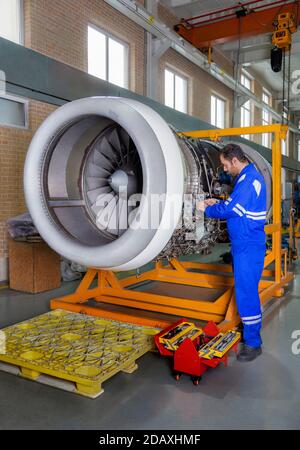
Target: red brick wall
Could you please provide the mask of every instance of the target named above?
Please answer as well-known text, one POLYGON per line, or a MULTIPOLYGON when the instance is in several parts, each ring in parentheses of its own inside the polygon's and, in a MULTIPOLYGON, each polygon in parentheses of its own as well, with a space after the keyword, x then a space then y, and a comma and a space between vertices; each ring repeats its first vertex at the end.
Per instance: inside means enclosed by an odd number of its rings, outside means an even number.
POLYGON ((3 270, 1 264, 7 256, 6 227, 6 221, 10 218, 26 211, 23 188, 23 173, 24 163, 28 147, 32 137, 39 124, 56 108, 53 106, 34 101, 31 101, 29 105, 29 126, 28 130, 5 127, 0 127, 0 177, 1 183, 0 196, 0 282, 3 270))

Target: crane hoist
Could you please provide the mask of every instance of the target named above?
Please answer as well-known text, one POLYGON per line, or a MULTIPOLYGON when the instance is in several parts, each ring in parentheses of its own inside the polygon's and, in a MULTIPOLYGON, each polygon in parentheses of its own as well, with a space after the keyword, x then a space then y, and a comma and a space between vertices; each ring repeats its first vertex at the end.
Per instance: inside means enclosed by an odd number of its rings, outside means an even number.
POLYGON ((278 15, 276 19, 273 23, 274 29, 272 36, 272 41, 273 47, 271 51, 271 64, 273 72, 280 72, 282 68, 282 62, 283 56, 286 52, 290 52, 291 47, 292 43, 292 34, 297 31, 297 23, 296 19, 295 14, 290 12, 286 12, 278 15))

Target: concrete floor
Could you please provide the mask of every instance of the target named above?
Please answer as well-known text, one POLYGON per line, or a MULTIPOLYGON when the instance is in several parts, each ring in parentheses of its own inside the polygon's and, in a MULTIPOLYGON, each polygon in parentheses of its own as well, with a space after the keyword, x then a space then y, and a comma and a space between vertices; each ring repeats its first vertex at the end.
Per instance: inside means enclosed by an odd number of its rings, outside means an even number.
MULTIPOLYGON (((139 369, 133 374, 120 373, 104 383, 104 393, 95 401, 2 372, 0 372, 0 429, 96 429, 100 430, 137 429, 300 429, 300 355, 293 355, 291 348, 293 341, 291 335, 294 330, 300 330, 300 261, 295 266, 296 279, 288 288, 284 297, 272 305, 264 321, 263 335, 264 345, 263 355, 251 363, 239 363, 232 356, 228 368, 221 367, 207 372, 197 387, 192 384, 188 376, 184 376, 178 383, 172 378, 167 360, 152 353, 146 355, 139 360, 139 369)), ((49 299, 75 290, 77 282, 64 284, 59 290, 36 295, 27 295, 6 289, 0 290, 0 328, 49 311, 49 299)))

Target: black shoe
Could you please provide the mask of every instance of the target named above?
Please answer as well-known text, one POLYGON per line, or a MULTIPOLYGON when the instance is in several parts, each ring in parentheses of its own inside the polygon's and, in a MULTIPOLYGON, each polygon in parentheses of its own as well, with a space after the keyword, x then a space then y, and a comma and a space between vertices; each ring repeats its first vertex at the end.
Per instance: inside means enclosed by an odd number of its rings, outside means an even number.
POLYGON ((243 362, 248 362, 252 361, 261 354, 262 354, 262 348, 260 347, 257 348, 246 345, 244 345, 244 346, 237 356, 237 360, 243 362))

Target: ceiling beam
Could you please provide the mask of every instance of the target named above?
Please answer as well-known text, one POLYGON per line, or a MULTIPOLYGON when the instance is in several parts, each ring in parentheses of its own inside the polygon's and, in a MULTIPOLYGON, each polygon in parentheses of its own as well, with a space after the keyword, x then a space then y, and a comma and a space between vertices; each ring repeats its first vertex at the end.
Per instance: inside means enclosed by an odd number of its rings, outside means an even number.
POLYGON ((241 51, 245 51, 248 49, 254 48, 258 49, 265 48, 269 47, 271 43, 271 33, 267 33, 247 38, 243 38, 239 40, 239 39, 225 43, 226 44, 217 45, 217 48, 225 52, 237 51, 240 46, 241 51))
MULTIPOLYGON (((249 65, 256 62, 270 60, 270 52, 272 47, 271 36, 270 34, 253 38, 241 40, 240 45, 238 41, 231 42, 223 45, 217 46, 217 49, 226 54, 230 59, 235 59, 237 52, 240 51, 240 55, 239 60, 241 64, 245 65, 249 65)), ((291 52, 291 56, 300 54, 300 32, 298 32, 292 36, 293 38, 291 52)))
MULTIPOLYGON (((266 61, 270 60, 271 56, 271 47, 268 49, 263 49, 259 50, 255 49, 251 50, 250 49, 244 52, 241 52, 239 58, 240 64, 246 65, 250 65, 257 62, 266 61)), ((291 54, 291 56, 295 56, 300 54, 300 42, 293 44, 291 54)))

